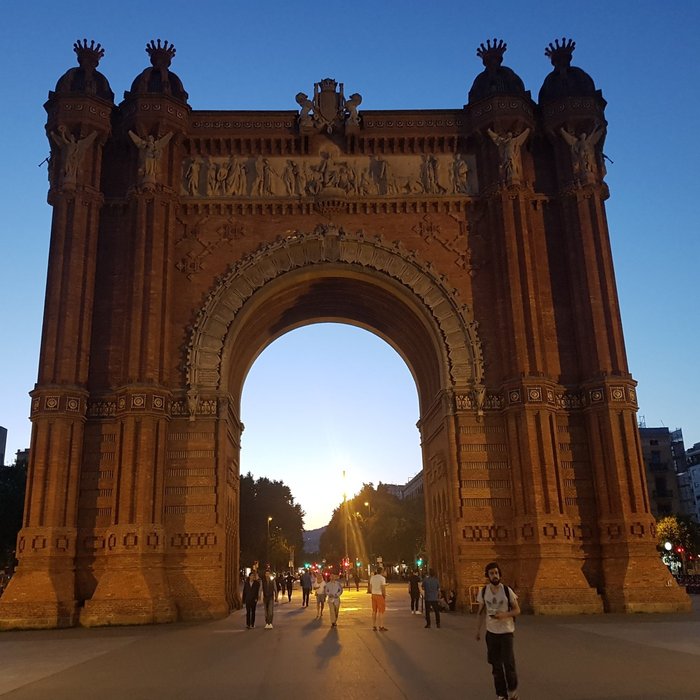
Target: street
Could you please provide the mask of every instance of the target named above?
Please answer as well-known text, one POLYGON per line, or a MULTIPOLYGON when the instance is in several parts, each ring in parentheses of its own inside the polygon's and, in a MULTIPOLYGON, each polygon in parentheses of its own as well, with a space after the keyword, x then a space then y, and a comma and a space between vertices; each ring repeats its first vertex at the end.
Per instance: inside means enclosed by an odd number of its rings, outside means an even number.
MULTIPOLYGON (((264 629, 264 605, 257 606, 256 629, 246 630, 244 610, 214 622, 138 627, 104 628, 0 633, 0 696, 16 700, 96 698, 100 700, 168 698, 172 700, 240 698, 264 700, 307 695, 351 699, 471 700, 495 698, 484 642, 474 641, 475 616, 456 613, 443 613, 441 629, 424 629, 424 616, 411 615, 406 584, 389 584, 385 632, 372 632, 370 596, 353 588, 344 592, 337 629, 331 629, 327 610, 321 622, 315 619, 315 601, 301 609, 301 592, 295 589, 291 603, 281 600, 275 607, 274 630, 264 629)), ((660 615, 553 617, 520 616, 517 621, 515 646, 522 700, 697 700, 700 696, 700 601, 695 597, 691 615, 660 615)))

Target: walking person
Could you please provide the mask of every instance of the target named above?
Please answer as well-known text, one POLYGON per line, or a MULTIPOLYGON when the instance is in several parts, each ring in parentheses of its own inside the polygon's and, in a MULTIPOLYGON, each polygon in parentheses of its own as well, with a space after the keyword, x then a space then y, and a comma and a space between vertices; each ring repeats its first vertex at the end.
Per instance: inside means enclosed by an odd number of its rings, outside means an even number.
POLYGON ((262 592, 265 611, 265 629, 273 629, 273 624, 274 607, 277 588, 275 575, 269 568, 265 572, 262 582, 262 592))
POLYGON ((439 605, 440 591, 440 585, 435 573, 435 570, 431 568, 427 577, 423 579, 422 586, 424 594, 425 615, 426 621, 425 628, 431 628, 431 620, 430 613, 431 609, 434 611, 436 627, 440 629, 440 609, 439 605))
POLYGON ((293 587, 294 579, 292 572, 288 571, 285 577, 285 582, 288 598, 288 602, 291 602, 292 592, 293 587))
POLYGON ((412 570, 409 576, 408 582, 409 584, 409 593, 411 601, 411 614, 420 614, 420 580, 416 570, 412 570))
POLYGON ((485 619, 486 629, 487 661, 491 666, 498 700, 517 700, 519 696, 517 690, 518 683, 514 655, 514 618, 520 614, 518 599, 512 589, 501 583, 501 571, 497 562, 491 562, 485 566, 485 575, 488 579, 488 583, 477 594, 478 611, 477 618, 476 641, 480 641, 485 619))
POLYGON ((371 595, 372 603, 372 618, 374 631, 388 631, 384 624, 384 616, 386 608, 386 579, 383 575, 383 568, 379 565, 375 571, 374 575, 370 577, 369 584, 369 591, 371 595))
POLYGON ((331 622, 331 627, 333 628, 337 627, 337 622, 340 605, 340 598, 343 592, 343 587, 339 580, 338 574, 331 572, 330 579, 325 585, 325 589, 331 622))
POLYGON ((256 570, 252 570, 249 575, 244 584, 242 596, 246 607, 246 628, 251 629, 255 627, 255 623, 256 609, 260 593, 260 581, 256 570))
POLYGON ((359 591, 361 578, 360 580, 360 575, 358 566, 356 566, 353 573, 353 579, 356 587, 356 591, 360 592, 359 591))
POLYGON ((284 591, 285 585, 285 580, 283 572, 280 571, 276 577, 276 590, 275 601, 277 602, 279 598, 280 592, 284 591))
POLYGON ((326 600, 326 594, 325 589, 326 583, 321 572, 322 571, 317 571, 312 587, 315 595, 317 612, 316 620, 317 619, 321 620, 326 600))
POLYGON ((300 578, 300 582, 302 590, 302 607, 308 607, 309 603, 310 594, 312 587, 312 580, 310 572, 306 569, 300 578))

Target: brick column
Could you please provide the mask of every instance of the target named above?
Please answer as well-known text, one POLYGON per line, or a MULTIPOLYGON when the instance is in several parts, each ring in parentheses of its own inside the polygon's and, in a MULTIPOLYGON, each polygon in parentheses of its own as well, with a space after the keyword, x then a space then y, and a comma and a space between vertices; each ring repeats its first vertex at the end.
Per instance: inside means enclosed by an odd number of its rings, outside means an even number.
POLYGON ((513 139, 529 128, 531 137, 536 136, 531 104, 522 98, 504 101, 494 98, 493 108, 482 112, 492 121, 481 123, 483 162, 492 164, 482 169, 491 180, 486 182, 486 227, 491 237, 489 268, 496 295, 494 306, 499 318, 499 326, 504 329, 501 366, 490 369, 487 354, 487 381, 503 398, 503 441, 507 450, 511 488, 510 518, 506 519, 505 508, 494 514, 495 528, 506 525, 513 537, 495 545, 493 553, 516 557, 517 564, 506 564, 506 569, 523 597, 523 607, 538 613, 602 612, 602 602, 582 571, 584 552, 573 534, 575 526, 567 513, 563 493, 556 422, 558 409, 556 397, 561 370, 558 352, 553 295, 543 212, 543 198, 534 191, 535 172, 527 141, 521 145, 522 175, 519 179, 505 176, 502 162, 497 177, 494 165, 503 154, 496 149, 494 134, 511 134, 513 139))
POLYGON ((604 203, 608 193, 603 177, 602 138, 597 142, 591 166, 586 171, 576 161, 577 153, 562 133, 562 128, 569 134, 590 134, 605 127, 602 98, 563 98, 544 107, 545 126, 553 148, 560 190, 557 204, 560 211, 563 243, 570 284, 572 326, 576 344, 581 347, 579 388, 584 414, 596 501, 600 550, 600 587, 608 612, 655 612, 689 610, 689 598, 672 580, 656 551, 655 520, 651 513, 636 419, 636 385, 628 369, 604 203))
POLYGON ((114 152, 131 175, 123 198, 125 224, 118 232, 129 237, 128 245, 123 245, 126 279, 119 281, 119 303, 123 305, 122 361, 118 370, 106 368, 113 386, 118 386, 116 419, 118 440, 118 458, 112 504, 112 522, 104 534, 107 544, 99 566, 102 570, 92 597, 86 603, 79 619, 83 625, 134 624, 171 621, 178 617, 165 572, 164 490, 167 436, 169 417, 165 409, 171 398, 166 351, 169 342, 174 218, 178 203, 181 135, 186 131, 189 108, 178 100, 163 94, 130 94, 120 107, 122 119, 116 130, 114 152), (154 150, 145 154, 150 142, 154 150))
POLYGON ((17 543, 18 568, 0 602, 0 628, 58 627, 74 625, 76 618, 75 566, 78 490, 81 470, 94 293, 96 251, 100 214, 103 198, 100 188, 102 149, 110 130, 112 103, 95 95, 52 92, 45 106, 48 113, 47 132, 51 144, 49 203, 53 206, 53 213, 38 380, 32 393, 31 419, 33 423, 24 522, 17 543))

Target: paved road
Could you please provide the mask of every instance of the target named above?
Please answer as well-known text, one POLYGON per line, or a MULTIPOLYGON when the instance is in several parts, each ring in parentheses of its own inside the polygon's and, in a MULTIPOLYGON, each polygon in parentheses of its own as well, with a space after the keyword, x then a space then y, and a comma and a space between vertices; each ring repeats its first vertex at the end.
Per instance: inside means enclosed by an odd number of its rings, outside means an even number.
MULTIPOLYGON (((338 629, 330 629, 327 613, 319 623, 312 608, 300 608, 300 594, 276 606, 274 630, 265 630, 262 606, 258 606, 258 627, 246 631, 244 613, 238 612, 223 620, 198 624, 0 633, 0 696, 12 700, 73 700, 92 697, 98 700, 211 700, 241 698, 248 700, 279 700, 307 695, 348 700, 478 700, 495 698, 483 642, 474 641, 474 616, 453 613, 443 616, 442 629, 424 629, 424 618, 409 614, 406 587, 390 584, 385 633, 372 632, 368 595, 352 590, 344 593, 338 629)), ((523 616, 517 620, 516 645, 521 697, 525 700, 700 700, 700 601, 696 601, 692 615, 545 617, 523 616)))

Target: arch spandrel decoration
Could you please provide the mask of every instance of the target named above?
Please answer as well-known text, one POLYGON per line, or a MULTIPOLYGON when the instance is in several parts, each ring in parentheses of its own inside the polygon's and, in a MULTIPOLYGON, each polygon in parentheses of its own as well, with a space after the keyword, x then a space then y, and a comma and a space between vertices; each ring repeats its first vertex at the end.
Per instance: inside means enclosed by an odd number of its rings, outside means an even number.
POLYGON ((420 261, 415 253, 408 251, 399 243, 389 244, 379 236, 368 238, 362 231, 350 235, 333 225, 320 225, 311 233, 295 232, 263 247, 233 267, 229 273, 221 277, 200 311, 192 331, 187 351, 187 385, 190 394, 219 390, 221 384, 223 351, 228 331, 234 319, 245 303, 262 286, 281 275, 304 267, 328 263, 343 263, 360 266, 386 275, 410 290, 423 306, 439 330, 444 351, 443 356, 447 365, 445 375, 452 385, 444 388, 479 389, 483 384, 484 364, 477 323, 473 320, 470 309, 459 301, 457 289, 446 289, 445 278, 436 272, 432 264, 420 261))

